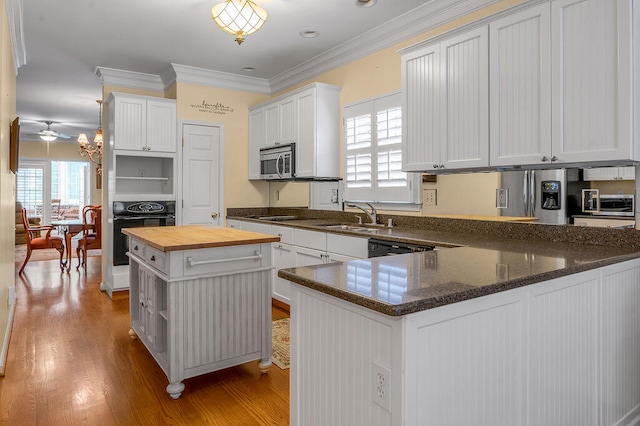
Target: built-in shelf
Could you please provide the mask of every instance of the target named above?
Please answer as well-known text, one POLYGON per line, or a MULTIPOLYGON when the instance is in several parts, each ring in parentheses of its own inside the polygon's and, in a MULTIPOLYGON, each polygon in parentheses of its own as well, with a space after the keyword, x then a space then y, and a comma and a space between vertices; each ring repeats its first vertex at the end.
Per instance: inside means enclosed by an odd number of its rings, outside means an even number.
POLYGON ((169 179, 170 178, 164 177, 149 177, 143 176, 145 177, 135 176, 117 176, 116 179, 133 180, 142 180, 163 181, 168 181, 169 179))

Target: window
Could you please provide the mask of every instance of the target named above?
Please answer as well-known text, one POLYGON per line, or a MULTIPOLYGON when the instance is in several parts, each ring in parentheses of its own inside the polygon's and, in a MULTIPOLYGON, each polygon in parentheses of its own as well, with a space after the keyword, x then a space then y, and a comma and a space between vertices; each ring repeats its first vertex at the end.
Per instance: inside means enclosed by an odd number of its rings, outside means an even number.
POLYGON ((404 203, 406 209, 408 203, 416 205, 419 201, 419 173, 407 173, 402 171, 402 113, 400 92, 345 107, 344 111, 345 153, 344 163, 345 167, 345 200, 373 202, 379 204, 397 204, 404 203))
POLYGON ((21 161, 16 181, 17 200, 21 202, 30 217, 40 217, 44 223, 48 223, 52 219, 77 219, 83 206, 90 204, 90 166, 87 162, 41 161, 21 161))

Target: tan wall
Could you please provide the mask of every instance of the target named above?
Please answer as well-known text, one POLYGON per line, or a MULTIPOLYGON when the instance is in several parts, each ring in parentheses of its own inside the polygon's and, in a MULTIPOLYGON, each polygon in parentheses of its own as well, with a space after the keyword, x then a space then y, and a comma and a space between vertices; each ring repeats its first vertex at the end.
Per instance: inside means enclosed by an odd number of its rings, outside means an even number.
POLYGON ((500 212, 495 206, 495 190, 500 187, 500 173, 475 173, 473 174, 458 174, 437 176, 437 182, 433 183, 429 182, 423 184, 423 189, 436 189, 437 201, 436 206, 427 206, 423 204, 422 215, 435 214, 462 214, 488 216, 499 216, 500 212))
POLYGON ((266 95, 219 88, 199 86, 185 83, 177 83, 177 112, 178 120, 190 120, 203 122, 221 123, 223 127, 224 145, 224 189, 225 207, 261 207, 268 206, 269 184, 265 182, 248 181, 248 108, 267 99, 266 95), (221 113, 216 113, 209 109, 200 107, 204 103, 211 104, 222 104, 229 109, 221 113))
POLYGON ((20 146, 20 159, 23 160, 27 159, 40 160, 69 161, 81 161, 91 163, 91 177, 92 181, 91 190, 91 204, 102 204, 102 190, 97 188, 97 182, 96 165, 90 161, 85 157, 80 156, 78 145, 75 141, 56 141, 47 143, 43 141, 26 141, 22 140, 20 146))
MULTIPOLYGON (((0 275, 0 347, 5 344, 4 340, 9 318, 9 307, 7 303, 8 287, 15 285, 14 249, 15 235, 15 175, 9 170, 10 134, 10 124, 16 115, 16 76, 8 26, 5 1, 1 0, 0 5, 0 153, 0 275)), ((0 374, 4 374, 4 366, 3 364, 0 374)))

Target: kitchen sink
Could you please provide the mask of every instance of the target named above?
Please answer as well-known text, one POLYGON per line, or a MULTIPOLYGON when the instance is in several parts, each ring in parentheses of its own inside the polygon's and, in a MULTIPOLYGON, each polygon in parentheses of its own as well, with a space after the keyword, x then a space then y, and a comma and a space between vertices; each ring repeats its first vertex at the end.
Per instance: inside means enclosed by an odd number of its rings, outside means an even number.
POLYGON ((380 231, 380 229, 373 228, 369 228, 362 226, 357 225, 337 224, 331 224, 327 225, 319 225, 327 229, 344 230, 348 231, 366 233, 376 233, 380 231))

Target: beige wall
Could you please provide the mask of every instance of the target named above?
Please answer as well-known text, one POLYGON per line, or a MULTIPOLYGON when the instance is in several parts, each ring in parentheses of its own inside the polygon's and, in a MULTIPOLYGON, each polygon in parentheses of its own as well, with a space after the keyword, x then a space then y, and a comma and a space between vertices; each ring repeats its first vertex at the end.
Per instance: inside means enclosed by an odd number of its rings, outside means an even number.
POLYGON ((248 108, 267 99, 266 95, 219 88, 199 86, 185 83, 177 83, 177 112, 178 120, 191 120, 201 122, 221 123, 223 127, 224 145, 224 189, 225 207, 261 207, 268 206, 269 184, 265 182, 248 181, 248 108), (220 104, 226 107, 224 111, 214 112, 210 109, 199 107, 204 103, 209 104, 220 104))
MULTIPOLYGON (((0 9, 0 153, 0 291, 0 347, 5 344, 4 339, 9 319, 9 307, 7 303, 8 288, 15 284, 14 250, 15 236, 15 177, 9 168, 10 136, 10 125, 16 114, 16 76, 8 26, 5 1, 1 0, 0 9)), ((0 374, 4 374, 4 363, 3 363, 0 374)))

